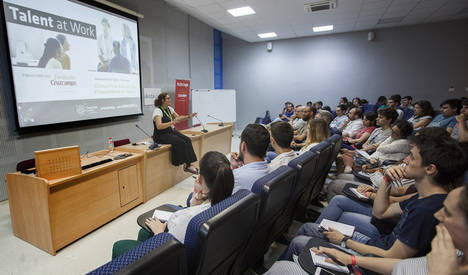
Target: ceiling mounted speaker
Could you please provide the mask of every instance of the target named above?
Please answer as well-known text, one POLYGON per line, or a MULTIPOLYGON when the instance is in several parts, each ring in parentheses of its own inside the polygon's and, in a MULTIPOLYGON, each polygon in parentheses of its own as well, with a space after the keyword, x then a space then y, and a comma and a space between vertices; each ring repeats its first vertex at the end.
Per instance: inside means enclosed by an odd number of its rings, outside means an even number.
POLYGON ((266 43, 267 51, 270 52, 271 52, 273 48, 273 46, 272 42, 268 42, 266 43))
POLYGON ((373 41, 375 38, 375 32, 371 31, 369 32, 368 33, 368 41, 373 41))

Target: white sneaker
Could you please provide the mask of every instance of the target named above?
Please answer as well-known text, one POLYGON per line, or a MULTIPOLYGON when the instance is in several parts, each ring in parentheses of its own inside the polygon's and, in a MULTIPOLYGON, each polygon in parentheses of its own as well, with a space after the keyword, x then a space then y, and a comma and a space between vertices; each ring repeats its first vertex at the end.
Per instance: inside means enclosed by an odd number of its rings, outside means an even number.
POLYGON ((346 166, 344 170, 344 173, 349 173, 347 174, 352 173, 352 168, 348 166, 346 166))

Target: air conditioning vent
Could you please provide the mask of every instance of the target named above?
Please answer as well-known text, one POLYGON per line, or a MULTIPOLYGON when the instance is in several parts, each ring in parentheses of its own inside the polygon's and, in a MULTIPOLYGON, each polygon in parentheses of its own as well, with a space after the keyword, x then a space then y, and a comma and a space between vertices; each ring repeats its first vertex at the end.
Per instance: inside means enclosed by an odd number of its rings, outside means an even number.
POLYGON ((378 25, 387 24, 398 23, 402 22, 405 17, 393 17, 389 18, 385 18, 379 19, 378 23, 377 23, 378 25))
POLYGON ((337 0, 328 0, 324 1, 321 1, 312 3, 308 3, 304 4, 304 9, 306 13, 310 13, 320 11, 335 9, 337 5, 337 0))

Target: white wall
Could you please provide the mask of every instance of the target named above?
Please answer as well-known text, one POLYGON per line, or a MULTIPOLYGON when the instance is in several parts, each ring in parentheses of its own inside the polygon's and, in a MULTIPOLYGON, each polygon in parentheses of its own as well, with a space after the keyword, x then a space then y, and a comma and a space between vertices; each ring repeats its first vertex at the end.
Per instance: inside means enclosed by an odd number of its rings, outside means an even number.
POLYGON ((414 99, 428 99, 438 106, 442 100, 451 97, 467 96, 468 78, 468 20, 375 30, 377 39, 371 42, 367 41, 367 32, 360 32, 325 35, 303 38, 273 41, 273 52, 266 52, 266 42, 247 43, 227 35, 223 35, 223 55, 224 88, 232 88, 237 90, 237 126, 240 130, 248 123, 253 122, 256 116, 263 116, 266 110, 270 110, 272 115, 277 115, 282 109, 283 103, 288 100, 296 104, 305 104, 308 100, 315 101, 320 100, 334 108, 341 96, 365 98, 374 103, 379 95, 387 96, 396 93, 403 95, 412 95, 414 99), (454 86, 457 92, 449 94, 449 86, 454 86))
MULTIPOLYGON (((175 92, 175 79, 191 79, 191 88, 214 88, 213 63, 213 29, 205 24, 165 4, 163 0, 116 0, 115 3, 144 14, 145 18, 140 20, 140 36, 145 38, 140 39, 142 83, 142 87, 158 87, 168 92, 175 92)), ((104 149, 107 136, 115 139, 128 138, 135 141, 145 138, 134 126, 137 122, 151 134, 153 128, 151 118, 153 107, 144 106, 144 116, 107 123, 102 123, 91 126, 34 134, 19 136, 15 132, 15 122, 14 105, 10 91, 11 86, 3 32, 3 26, 0 30, 0 174, 3 178, 0 182, 0 201, 6 199, 7 195, 4 175, 9 172, 14 172, 18 161, 33 158, 33 152, 37 150, 72 145, 79 145, 82 153, 104 149)))

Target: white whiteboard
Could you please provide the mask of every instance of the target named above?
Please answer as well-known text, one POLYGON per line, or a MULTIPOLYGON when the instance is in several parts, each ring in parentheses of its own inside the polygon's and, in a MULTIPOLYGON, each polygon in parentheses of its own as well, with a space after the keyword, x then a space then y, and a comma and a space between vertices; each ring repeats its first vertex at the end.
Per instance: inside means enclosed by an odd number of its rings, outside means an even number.
MULTIPOLYGON (((191 108, 192 112, 197 112, 199 120, 203 123, 214 122, 220 122, 217 120, 207 116, 210 115, 223 121, 224 122, 236 122, 236 91, 232 89, 218 89, 214 90, 206 89, 193 89, 191 92, 191 108)), ((192 120, 192 125, 199 124, 201 123, 194 117, 192 120)))

